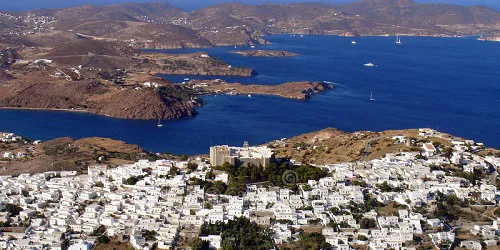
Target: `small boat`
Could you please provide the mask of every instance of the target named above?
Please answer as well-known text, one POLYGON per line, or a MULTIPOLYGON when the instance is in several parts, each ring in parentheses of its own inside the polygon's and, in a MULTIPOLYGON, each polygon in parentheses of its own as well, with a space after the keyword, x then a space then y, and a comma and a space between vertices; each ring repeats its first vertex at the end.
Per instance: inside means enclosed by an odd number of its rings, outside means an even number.
POLYGON ((373 67, 376 65, 374 64, 370 62, 371 63, 362 64, 366 67, 373 67))
POLYGON ((187 78, 184 78, 184 81, 189 81, 191 79, 187 78))
POLYGON ((253 46, 252 44, 251 48, 255 48, 254 44, 253 46))
POLYGON ((353 41, 350 43, 354 45, 358 43, 356 41, 353 41))
POLYGON ((300 37, 304 37, 304 35, 300 35, 300 37))
POLYGON ((158 122, 157 127, 161 128, 162 126, 163 128, 163 124, 161 124, 161 119, 158 119, 158 122))
POLYGON ((375 101, 375 98, 373 96, 373 91, 370 96, 370 101, 375 101))
POLYGON ((248 94, 248 97, 251 98, 253 96, 250 94, 248 94))
POLYGON ((396 42, 394 43, 398 44, 402 44, 401 39, 399 35, 397 35, 396 40, 396 42))

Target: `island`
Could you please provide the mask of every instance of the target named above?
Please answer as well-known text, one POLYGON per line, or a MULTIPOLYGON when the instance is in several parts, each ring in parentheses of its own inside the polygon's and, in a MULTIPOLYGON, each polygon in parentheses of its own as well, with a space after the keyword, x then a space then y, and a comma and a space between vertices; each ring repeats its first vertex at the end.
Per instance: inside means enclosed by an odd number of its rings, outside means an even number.
POLYGON ((312 82, 308 81, 294 82, 289 82, 277 85, 267 85, 251 84, 247 85, 240 83, 231 83, 221 80, 206 81, 194 80, 186 84, 186 86, 194 90, 197 94, 202 95, 224 94, 235 95, 273 95, 291 99, 304 100, 311 98, 311 95, 317 94, 326 90, 334 89, 334 85, 321 82, 312 82))
POLYGON ((299 56, 299 54, 287 51, 271 50, 247 50, 243 51, 239 51, 233 52, 231 53, 238 54, 248 57, 294 57, 299 56))

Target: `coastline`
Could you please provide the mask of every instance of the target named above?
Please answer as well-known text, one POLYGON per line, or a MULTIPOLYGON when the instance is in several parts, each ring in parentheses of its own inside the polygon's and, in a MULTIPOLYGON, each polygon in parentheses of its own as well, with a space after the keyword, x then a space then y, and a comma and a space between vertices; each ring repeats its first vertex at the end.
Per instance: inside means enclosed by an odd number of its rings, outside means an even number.
POLYGON ((95 114, 87 110, 75 109, 66 109, 48 108, 37 108, 19 107, 0 107, 0 110, 23 110, 42 111, 46 111, 65 112, 84 113, 95 114))
MULTIPOLYGON (((339 34, 315 34, 293 33, 270 33, 262 36, 263 38, 278 35, 283 35, 298 36, 303 35, 304 37, 309 36, 341 37, 354 39, 357 38, 382 37, 394 37, 398 35, 403 37, 426 38, 458 38, 456 39, 465 38, 479 38, 484 34, 461 35, 447 35, 443 34, 439 35, 434 35, 396 34, 392 34, 374 35, 376 34, 364 35, 360 34, 355 36, 347 36, 339 34)), ((231 44, 233 45, 223 44, 224 45, 202 46, 176 47, 168 48, 139 48, 139 50, 165 50, 165 52, 159 52, 162 53, 168 53, 168 50, 177 50, 202 49, 217 48, 232 47, 236 46, 238 48, 251 48, 251 45, 231 44)), ((267 45, 272 45, 272 43, 267 44, 259 44, 253 45, 264 48, 267 45)), ((181 74, 170 74, 173 75, 183 75, 181 74)), ((230 52, 234 54, 239 54, 234 52, 230 52)))

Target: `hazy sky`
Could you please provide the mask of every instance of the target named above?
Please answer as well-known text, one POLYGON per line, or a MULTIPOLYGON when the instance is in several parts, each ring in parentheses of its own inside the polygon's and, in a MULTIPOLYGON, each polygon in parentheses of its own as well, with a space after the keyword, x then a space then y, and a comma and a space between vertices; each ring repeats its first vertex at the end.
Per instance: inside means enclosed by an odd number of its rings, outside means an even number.
MULTIPOLYGON (((0 10, 16 11, 40 8, 59 8, 85 4, 97 4, 102 5, 127 2, 158 2, 162 0, 0 0, 0 10)), ((232 0, 163 0, 171 3, 186 10, 191 10, 211 5, 215 3, 232 2, 241 2, 249 4, 280 3, 287 3, 311 1, 311 0, 232 0)), ((464 5, 486 5, 500 10, 500 0, 416 0, 416 2, 423 3, 444 3, 464 5)), ((312 0, 317 2, 338 3, 343 3, 352 2, 356 0, 312 0)))

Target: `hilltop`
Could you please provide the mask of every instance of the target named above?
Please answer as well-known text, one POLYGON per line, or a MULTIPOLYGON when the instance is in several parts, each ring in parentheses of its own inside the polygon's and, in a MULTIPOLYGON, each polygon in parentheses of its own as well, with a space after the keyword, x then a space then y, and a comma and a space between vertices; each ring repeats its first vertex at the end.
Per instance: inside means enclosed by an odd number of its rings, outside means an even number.
POLYGON ((81 172, 85 170, 89 164, 102 164, 100 163, 115 165, 130 163, 138 159, 156 157, 140 148, 136 145, 128 144, 122 141, 96 137, 75 140, 68 137, 63 137, 41 143, 35 143, 26 139, 22 139, 12 142, 0 142, 0 175, 13 175, 27 173, 31 174, 49 171, 76 171, 81 172), (17 156, 14 158, 3 158, 5 153, 12 153, 17 156))
MULTIPOLYGON (((270 142, 268 145, 274 148, 277 156, 302 162, 318 164, 330 164, 346 162, 367 161, 381 158, 388 154, 396 154, 402 152, 418 152, 422 151, 422 143, 428 142, 440 147, 444 151, 453 147, 450 141, 453 140, 464 141, 464 139, 457 137, 448 134, 427 129, 390 130, 378 132, 368 131, 359 131, 351 133, 332 128, 326 128, 326 129, 292 137, 292 138, 270 142)), ((486 149, 481 152, 482 155, 493 154, 500 155, 500 150, 490 149, 486 149)))

